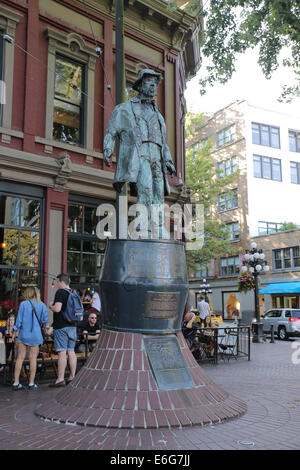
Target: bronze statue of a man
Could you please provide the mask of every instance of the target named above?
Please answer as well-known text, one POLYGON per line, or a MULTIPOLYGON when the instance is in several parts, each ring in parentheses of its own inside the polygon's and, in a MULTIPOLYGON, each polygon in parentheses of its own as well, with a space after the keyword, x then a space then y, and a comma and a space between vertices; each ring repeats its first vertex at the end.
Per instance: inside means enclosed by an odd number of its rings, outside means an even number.
POLYGON ((110 159, 114 149, 114 139, 119 138, 119 152, 114 182, 115 189, 119 192, 125 182, 130 183, 131 194, 138 196, 137 203, 145 205, 149 211, 151 204, 163 204, 165 195, 170 193, 167 177, 167 169, 173 176, 175 169, 166 140, 166 128, 164 120, 153 100, 162 76, 151 69, 143 69, 139 73, 132 88, 138 92, 137 96, 115 107, 109 122, 104 140, 104 160, 106 165, 110 167, 110 159))

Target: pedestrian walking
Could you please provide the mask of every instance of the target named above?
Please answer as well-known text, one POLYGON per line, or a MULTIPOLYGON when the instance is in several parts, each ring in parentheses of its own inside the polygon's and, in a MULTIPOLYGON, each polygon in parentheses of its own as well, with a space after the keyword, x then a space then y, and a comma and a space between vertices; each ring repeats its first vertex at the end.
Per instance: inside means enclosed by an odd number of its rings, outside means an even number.
POLYGON ((77 357, 75 351, 74 352, 76 342, 77 334, 76 326, 64 318, 63 313, 66 311, 69 295, 72 291, 70 287, 70 277, 66 274, 62 273, 57 276, 58 289, 56 292, 53 304, 48 307, 53 311, 53 331, 55 350, 58 354, 58 373, 56 381, 48 386, 53 387, 62 387, 66 385, 65 376, 65 370, 68 362, 70 373, 67 383, 69 383, 75 376, 77 364, 77 357))
POLYGON ((11 388, 15 391, 24 389, 23 385, 19 383, 20 372, 27 352, 27 347, 29 347, 29 362, 30 366, 29 379, 29 390, 33 390, 37 388, 35 381, 35 377, 37 365, 37 358, 39 351, 39 345, 43 343, 43 338, 41 325, 46 325, 48 320, 47 307, 40 299, 40 292, 36 287, 30 286, 25 289, 24 294, 24 300, 20 305, 16 322, 13 328, 12 340, 18 342, 18 352, 15 365, 14 378, 14 382, 11 388), (18 339, 15 338, 18 331, 18 339))

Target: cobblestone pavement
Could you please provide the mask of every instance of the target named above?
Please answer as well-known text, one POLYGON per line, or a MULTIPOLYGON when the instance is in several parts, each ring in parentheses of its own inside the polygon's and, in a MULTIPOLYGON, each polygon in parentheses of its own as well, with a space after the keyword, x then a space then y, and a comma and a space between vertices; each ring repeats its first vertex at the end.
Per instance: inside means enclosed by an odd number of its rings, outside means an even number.
POLYGON ((300 448, 300 341, 291 340, 282 342, 278 340, 274 343, 251 344, 251 362, 244 359, 221 362, 217 365, 204 365, 204 370, 211 379, 225 390, 246 402, 249 409, 242 417, 218 424, 180 429, 149 430, 103 429, 43 421, 33 413, 38 404, 44 404, 58 393, 57 389, 51 389, 46 385, 41 385, 37 391, 22 391, 14 392, 7 386, 0 385, 0 449, 13 450, 62 450, 155 450, 159 452, 170 450, 178 451, 187 450, 289 450, 300 448))

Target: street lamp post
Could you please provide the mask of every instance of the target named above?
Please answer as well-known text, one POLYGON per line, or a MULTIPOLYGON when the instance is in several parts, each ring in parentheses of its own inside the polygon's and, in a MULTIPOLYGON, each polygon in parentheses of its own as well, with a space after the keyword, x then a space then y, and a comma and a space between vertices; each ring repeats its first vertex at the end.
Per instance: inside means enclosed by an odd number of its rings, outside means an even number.
POLYGON ((263 326, 260 320, 260 315, 259 296, 258 292, 259 288, 258 276, 263 273, 269 271, 269 267, 265 259, 265 255, 262 249, 257 249, 257 244, 253 241, 250 246, 251 250, 246 250, 243 263, 241 270, 243 273, 248 272, 253 275, 255 284, 254 292, 255 304, 255 315, 254 334, 252 340, 253 343, 261 343, 264 339, 263 332, 262 328, 263 326))
POLYGON ((197 296, 203 294, 204 294, 205 301, 208 302, 209 299, 208 298, 207 294, 208 294, 212 293, 212 289, 210 288, 210 284, 206 282, 206 281, 205 277, 202 281, 202 284, 200 284, 200 289, 199 291, 195 293, 195 306, 197 309, 197 296))

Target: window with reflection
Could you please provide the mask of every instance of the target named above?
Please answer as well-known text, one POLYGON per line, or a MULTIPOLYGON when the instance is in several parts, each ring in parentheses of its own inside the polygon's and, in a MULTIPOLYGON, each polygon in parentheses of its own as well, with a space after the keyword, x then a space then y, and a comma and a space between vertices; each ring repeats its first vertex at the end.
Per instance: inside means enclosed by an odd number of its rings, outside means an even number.
POLYGON ((68 233, 86 234, 95 235, 96 226, 97 222, 96 214, 97 206, 91 206, 87 204, 75 203, 70 202, 69 206, 68 215, 68 233))
POLYGON ((252 122, 252 143, 254 144, 272 147, 275 148, 280 148, 280 128, 278 127, 252 122))
POLYGON ((290 162, 290 169, 291 179, 291 183, 296 184, 300 184, 300 162, 290 162))
POLYGON ((275 271, 277 269, 292 269, 299 268, 300 266, 300 246, 293 246, 295 247, 291 247, 273 250, 273 257, 275 271))
POLYGON ((22 298, 22 293, 27 286, 32 285, 40 288, 41 272, 41 231, 42 209, 42 198, 34 198, 21 196, 0 192, 0 319, 6 319, 7 313, 12 309, 17 314, 16 310, 22 298))
POLYGON ((228 210, 234 209, 238 207, 238 194, 237 189, 232 189, 234 190, 229 190, 225 192, 218 195, 218 212, 222 212, 228 210))
POLYGON ((223 276, 238 275, 239 271, 240 264, 238 255, 234 257, 220 258, 220 275, 223 276))
POLYGON ((217 163, 218 176, 218 180, 225 176, 236 173, 237 171, 237 158, 238 157, 234 156, 230 158, 217 163))
POLYGON ((289 150, 293 152, 300 152, 300 131, 291 131, 290 129, 289 134, 289 150))
POLYGON ((239 238, 239 223, 237 222, 234 222, 226 224, 226 228, 228 233, 227 239, 233 241, 238 240, 239 238))
POLYGON ((277 181, 282 181, 281 163, 280 159, 268 157, 257 155, 253 155, 253 161, 254 177, 259 178, 267 179, 277 181))
POLYGON ((53 139, 76 145, 84 144, 83 139, 83 120, 84 98, 83 100, 85 67, 82 65, 64 57, 57 56, 55 64, 55 89, 53 123, 53 139))
POLYGON ((282 224, 281 223, 269 222, 259 221, 258 224, 258 234, 261 235, 275 233, 279 231, 282 226, 282 224))
POLYGON ((229 144, 233 143, 236 139, 236 128, 235 123, 227 128, 220 131, 216 133, 216 147, 219 148, 228 144, 229 144))
POLYGON ((97 208, 101 201, 94 201, 89 202, 87 197, 85 202, 78 202, 74 200, 69 200, 68 219, 68 238, 67 261, 67 271, 70 276, 72 285, 74 287, 82 288, 93 285, 99 281, 100 273, 102 267, 106 245, 106 241, 99 240, 96 235, 96 225, 100 219, 96 215, 97 208))

